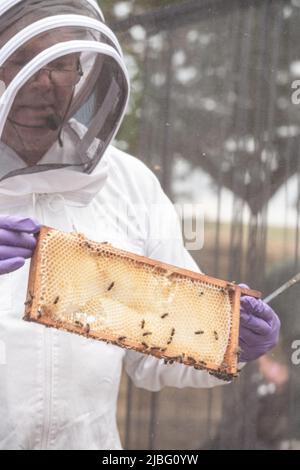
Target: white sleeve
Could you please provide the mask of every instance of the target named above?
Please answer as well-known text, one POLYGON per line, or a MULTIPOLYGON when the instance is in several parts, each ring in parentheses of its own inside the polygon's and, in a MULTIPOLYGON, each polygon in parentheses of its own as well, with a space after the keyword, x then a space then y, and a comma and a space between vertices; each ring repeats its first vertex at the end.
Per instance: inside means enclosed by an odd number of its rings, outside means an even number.
MULTIPOLYGON (((164 360, 133 351, 126 351, 124 361, 125 369, 128 374, 136 386, 152 391, 158 391, 165 386, 171 386, 179 388, 189 387, 200 388, 207 388, 227 383, 211 375, 205 371, 197 370, 192 367, 177 363, 169 364, 164 364, 164 360)), ((201 272, 199 268, 189 253, 184 246, 178 216, 171 202, 167 197, 157 181, 155 191, 155 212, 159 209, 159 223, 163 233, 163 237, 158 238, 156 233, 157 227, 156 215, 150 214, 149 221, 149 227, 146 254, 148 257, 197 272, 201 272)))
POLYGON ((150 391, 158 391, 167 386, 182 388, 186 387, 201 388, 209 388, 227 383, 211 375, 207 371, 196 370, 190 366, 178 363, 170 364, 164 364, 164 361, 151 356, 147 356, 141 353, 133 351, 127 351, 125 358, 125 369, 135 385, 137 387, 146 389, 150 391))

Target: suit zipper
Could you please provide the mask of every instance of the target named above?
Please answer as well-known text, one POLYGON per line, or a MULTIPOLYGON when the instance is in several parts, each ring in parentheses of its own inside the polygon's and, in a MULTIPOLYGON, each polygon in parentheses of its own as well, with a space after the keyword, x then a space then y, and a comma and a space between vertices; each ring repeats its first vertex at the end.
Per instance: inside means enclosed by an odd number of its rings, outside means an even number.
POLYGON ((44 330, 44 365, 45 369, 44 378, 44 414, 42 434, 41 441, 41 450, 47 450, 49 442, 49 437, 51 424, 52 406, 52 386, 53 374, 52 351, 52 333, 53 332, 46 328, 44 330))
MULTIPOLYGON (((53 374, 52 351, 52 331, 47 328, 44 328, 43 357, 44 374, 43 401, 43 418, 41 438, 41 449, 45 451, 48 447, 51 423, 52 407, 52 388, 53 374)), ((36 216, 41 224, 45 224, 45 219, 39 198, 39 194, 33 194, 34 208, 36 216)))

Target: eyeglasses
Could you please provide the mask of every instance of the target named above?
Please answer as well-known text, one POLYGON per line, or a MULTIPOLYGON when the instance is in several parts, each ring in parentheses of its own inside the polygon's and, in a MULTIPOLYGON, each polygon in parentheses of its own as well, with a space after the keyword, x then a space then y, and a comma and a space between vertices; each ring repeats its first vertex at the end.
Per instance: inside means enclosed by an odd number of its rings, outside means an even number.
MULTIPOLYGON (((34 82, 39 77, 40 73, 45 71, 49 73, 49 77, 53 84, 60 87, 71 87, 77 85, 83 75, 83 72, 80 61, 78 61, 76 68, 68 67, 68 68, 63 64, 53 62, 51 66, 49 63, 49 66, 43 67, 29 79, 27 83, 34 82)), ((10 61, 7 61, 7 65, 3 66, 2 68, 4 72, 4 81, 10 83, 26 64, 27 63, 22 63, 10 61)))

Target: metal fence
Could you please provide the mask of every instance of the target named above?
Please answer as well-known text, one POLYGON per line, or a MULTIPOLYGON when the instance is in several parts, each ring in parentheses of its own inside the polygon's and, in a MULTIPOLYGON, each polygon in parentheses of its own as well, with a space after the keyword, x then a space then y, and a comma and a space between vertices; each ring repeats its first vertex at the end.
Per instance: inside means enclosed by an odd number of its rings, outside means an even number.
MULTIPOLYGON (((297 99, 297 81, 300 77, 300 0, 274 0, 244 1, 230 0, 193 0, 176 4, 117 22, 113 26, 125 48, 133 82, 133 97, 129 115, 118 138, 120 145, 139 156, 158 175, 165 190, 174 202, 202 202, 206 212, 205 241, 203 249, 192 253, 205 273, 230 280, 243 281, 268 294, 299 270, 300 174, 300 106, 297 99)), ((124 447, 134 449, 215 449, 300 448, 300 366, 292 362, 293 344, 300 337, 299 286, 295 286, 272 303, 283 321, 280 346, 265 358, 247 366, 235 383, 211 390, 166 389, 158 393, 152 393, 135 388, 124 375, 122 383, 118 416, 124 447)))

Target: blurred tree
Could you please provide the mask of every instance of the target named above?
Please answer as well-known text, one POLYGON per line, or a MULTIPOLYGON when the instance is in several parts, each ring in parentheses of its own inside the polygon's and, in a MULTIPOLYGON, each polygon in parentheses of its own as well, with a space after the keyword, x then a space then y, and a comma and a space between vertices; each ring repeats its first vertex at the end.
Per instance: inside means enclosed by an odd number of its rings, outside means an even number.
MULTIPOLYGON (((226 252, 223 229, 217 219, 214 258, 209 266, 229 279, 240 279, 241 267, 246 267, 248 283, 259 286, 265 274, 265 247, 273 235, 267 239, 267 209, 270 198, 300 170, 299 146, 300 142, 300 105, 292 101, 294 80, 300 79, 300 58, 298 45, 300 41, 300 0, 129 0, 123 1, 99 0, 107 20, 116 32, 124 50, 132 85, 131 100, 127 116, 117 138, 117 145, 144 160, 157 173, 169 195, 174 178, 176 162, 181 164, 179 179, 185 178, 192 187, 191 173, 198 169, 201 176, 208 175, 218 189, 220 209, 224 186, 233 192, 234 200, 227 268, 227 257, 219 264, 218 257, 226 252), (251 209, 246 253, 242 249, 244 236, 242 218, 245 207, 251 209)), ((267 396, 261 401, 258 410, 256 370, 254 366, 247 376, 242 376, 240 384, 224 388, 223 414, 217 446, 221 448, 247 448, 256 446, 257 435, 269 446, 282 439, 284 423, 280 420, 274 425, 279 413, 286 418, 291 437, 299 439, 300 407, 295 397, 282 394, 273 401, 267 396), (287 402, 291 403, 289 411, 283 410, 287 402)), ((287 352, 286 361, 290 359, 290 345, 294 337, 299 338, 299 292, 295 290, 276 302, 276 308, 285 324, 282 330, 284 338, 283 349, 287 352)), ((274 243, 273 252, 289 264, 275 273, 265 290, 269 293, 295 272, 295 260, 289 260, 278 244, 274 243)), ((299 397, 299 371, 291 366, 289 380, 291 391, 299 397)), ((300 210, 300 199, 296 192, 291 199, 300 210)), ((285 189, 285 206, 289 208, 289 190, 285 189)), ((295 254, 299 264, 299 247, 296 242, 295 254)), ((201 177, 194 185, 201 190, 201 177)), ((193 200, 188 191, 186 200, 193 200)))
POLYGON ((181 3, 176 0, 127 0, 121 1, 102 0, 98 0, 98 2, 103 11, 107 21, 111 21, 117 19, 126 17, 130 14, 131 15, 137 15, 149 10, 155 9, 161 7, 176 3, 181 3))
MULTIPOLYGON (((298 168, 299 162, 298 154, 300 126, 298 107, 292 101, 292 82, 299 77, 300 63, 297 48, 292 46, 299 43, 300 31, 297 26, 300 14, 300 8, 291 1, 245 1, 241 3, 234 0, 225 3, 215 0, 197 3, 193 0, 178 1, 130 0, 113 2, 99 1, 108 19, 116 28, 124 49, 132 81, 132 98, 127 118, 118 136, 119 143, 122 148, 136 154, 143 150, 142 141, 146 149, 141 158, 158 166, 164 161, 167 166, 165 173, 171 179, 174 157, 188 160, 191 164, 191 171, 199 166, 215 180, 220 182, 248 204, 254 214, 259 213, 264 205, 298 168), (125 19, 139 14, 131 28, 125 19), (150 18, 153 10, 155 21, 150 18)), ((169 183, 165 181, 165 187, 169 190, 169 183)))

